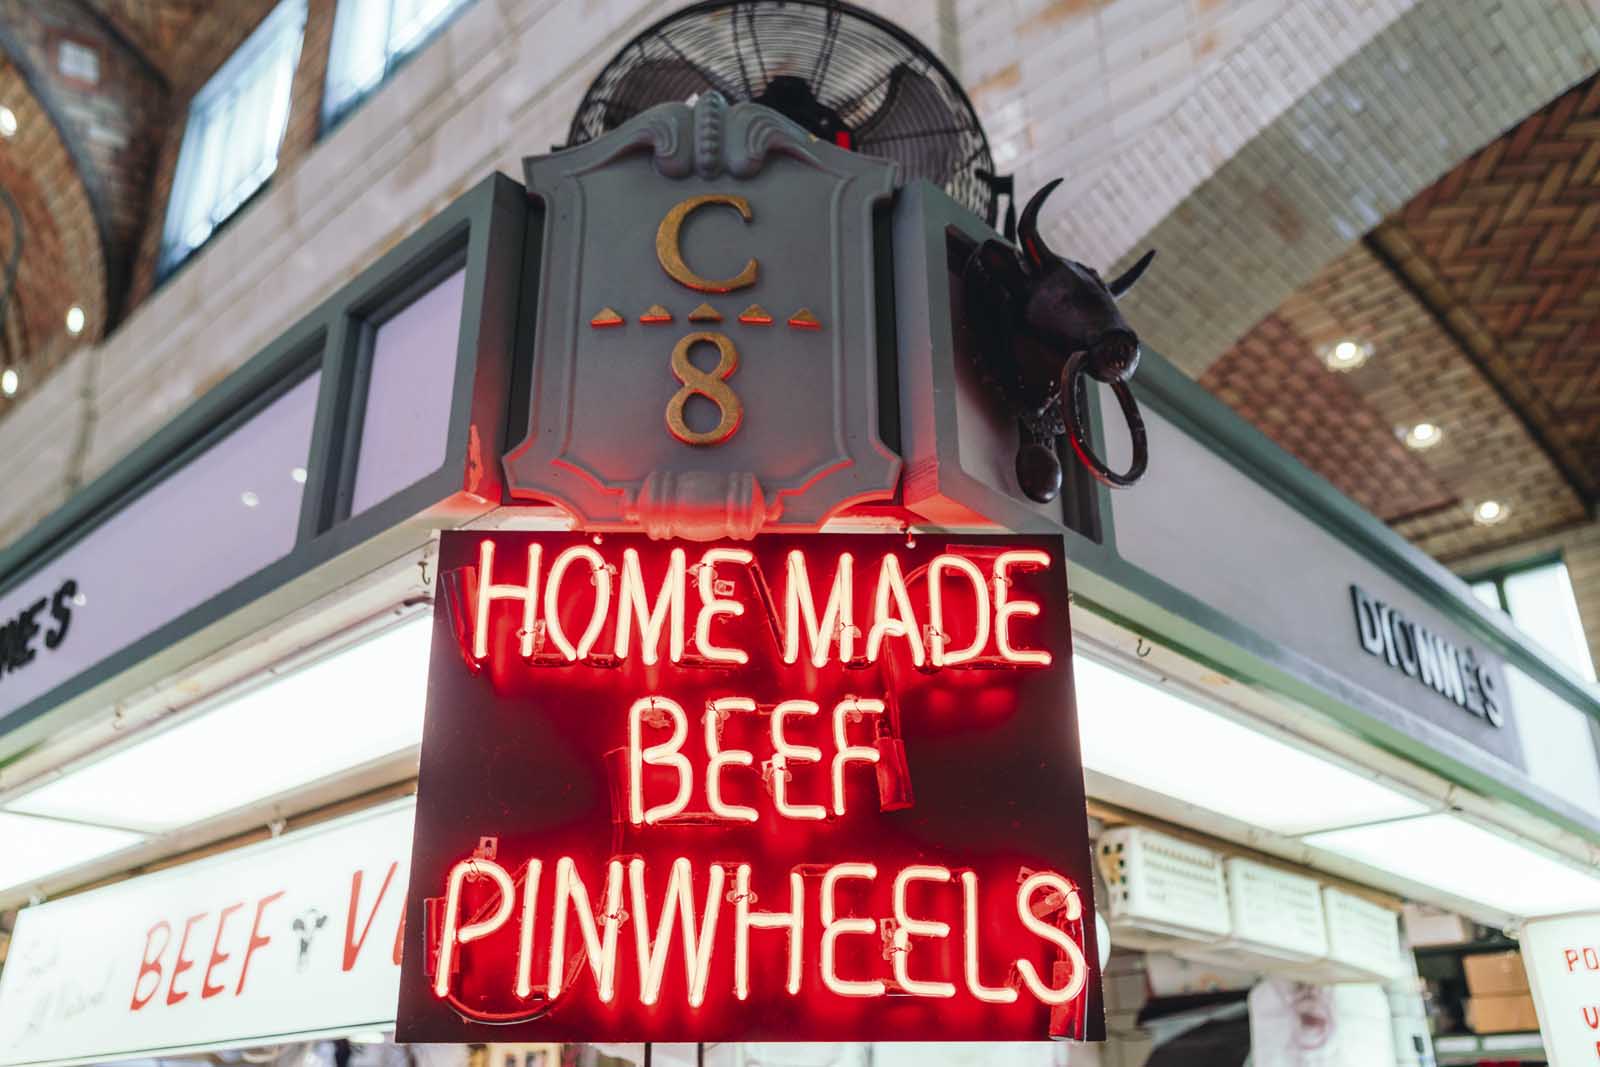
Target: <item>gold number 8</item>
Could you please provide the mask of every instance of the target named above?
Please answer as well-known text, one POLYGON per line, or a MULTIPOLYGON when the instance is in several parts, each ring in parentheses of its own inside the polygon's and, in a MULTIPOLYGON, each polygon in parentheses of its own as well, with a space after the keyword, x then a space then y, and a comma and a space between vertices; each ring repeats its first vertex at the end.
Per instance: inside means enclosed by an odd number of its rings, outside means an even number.
POLYGON ((738 368, 739 357, 731 338, 719 332, 703 331, 687 334, 678 341, 671 354, 671 368, 675 377, 683 384, 667 403, 665 416, 668 429, 677 440, 692 446, 710 446, 724 443, 738 430, 743 418, 742 402, 726 381, 738 368), (720 417, 718 423, 708 431, 693 431, 684 419, 684 409, 690 395, 702 395, 717 406, 720 417), (691 348, 701 341, 715 345, 719 352, 719 361, 715 369, 709 372, 700 370, 689 359, 691 348))

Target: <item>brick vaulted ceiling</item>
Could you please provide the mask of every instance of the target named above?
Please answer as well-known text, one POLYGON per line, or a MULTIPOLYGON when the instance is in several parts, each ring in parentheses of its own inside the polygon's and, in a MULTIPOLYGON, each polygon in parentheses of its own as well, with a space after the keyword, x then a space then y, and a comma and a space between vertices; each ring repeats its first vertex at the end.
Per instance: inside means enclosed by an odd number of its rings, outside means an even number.
POLYGON ((183 43, 202 11, 213 5, 211 0, 88 0, 89 5, 118 30, 142 55, 159 69, 170 84, 184 81, 180 64, 183 43))
POLYGON ((1200 381, 1301 460, 1427 551, 1448 561, 1590 520, 1600 489, 1600 74, 1577 85, 1453 168, 1289 297, 1203 374, 1200 381), (1344 337, 1370 344, 1373 356, 1364 366, 1341 373, 1326 369, 1322 354, 1344 337), (1444 429, 1440 444, 1419 453, 1401 443, 1404 428, 1426 420, 1444 429), (1509 517, 1495 527, 1474 524, 1471 508, 1488 498, 1509 504, 1509 517))

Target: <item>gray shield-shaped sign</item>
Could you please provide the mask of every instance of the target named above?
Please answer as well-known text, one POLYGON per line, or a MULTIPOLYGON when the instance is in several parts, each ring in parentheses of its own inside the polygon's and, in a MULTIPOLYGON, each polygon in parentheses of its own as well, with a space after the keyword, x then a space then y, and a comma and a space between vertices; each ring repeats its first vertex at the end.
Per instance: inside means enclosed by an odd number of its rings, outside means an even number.
POLYGON ((873 248, 874 213, 893 192, 894 165, 826 144, 770 109, 709 94, 694 103, 659 105, 596 142, 526 161, 527 187, 545 206, 526 433, 505 459, 508 490, 513 498, 555 501, 587 528, 639 527, 654 537, 749 538, 763 528, 814 529, 847 508, 893 495, 901 462, 879 433, 877 285, 873 248))

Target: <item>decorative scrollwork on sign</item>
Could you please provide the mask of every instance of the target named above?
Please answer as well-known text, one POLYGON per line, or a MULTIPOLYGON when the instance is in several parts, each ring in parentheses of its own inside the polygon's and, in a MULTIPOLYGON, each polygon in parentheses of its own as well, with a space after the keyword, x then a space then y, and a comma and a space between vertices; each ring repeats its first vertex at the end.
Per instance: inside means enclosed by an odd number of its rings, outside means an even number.
POLYGON ((701 178, 716 178, 723 170, 723 142, 726 102, 720 94, 713 91, 699 96, 694 108, 695 171, 701 178))

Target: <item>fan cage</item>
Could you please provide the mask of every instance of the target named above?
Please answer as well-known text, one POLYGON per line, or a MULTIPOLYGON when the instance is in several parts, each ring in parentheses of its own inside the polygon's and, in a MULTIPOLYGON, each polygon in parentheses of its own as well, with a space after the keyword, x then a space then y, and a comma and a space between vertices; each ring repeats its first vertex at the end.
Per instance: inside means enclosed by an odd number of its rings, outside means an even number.
POLYGON ((988 141, 969 98, 948 68, 908 32, 875 14, 836 0, 710 0, 683 9, 648 27, 626 44, 590 85, 571 123, 567 145, 576 146, 604 135, 650 107, 715 90, 731 102, 757 99, 780 75, 802 79, 820 103, 837 115, 852 135, 850 148, 900 164, 900 181, 929 180, 988 223, 995 224, 994 164, 988 141))

